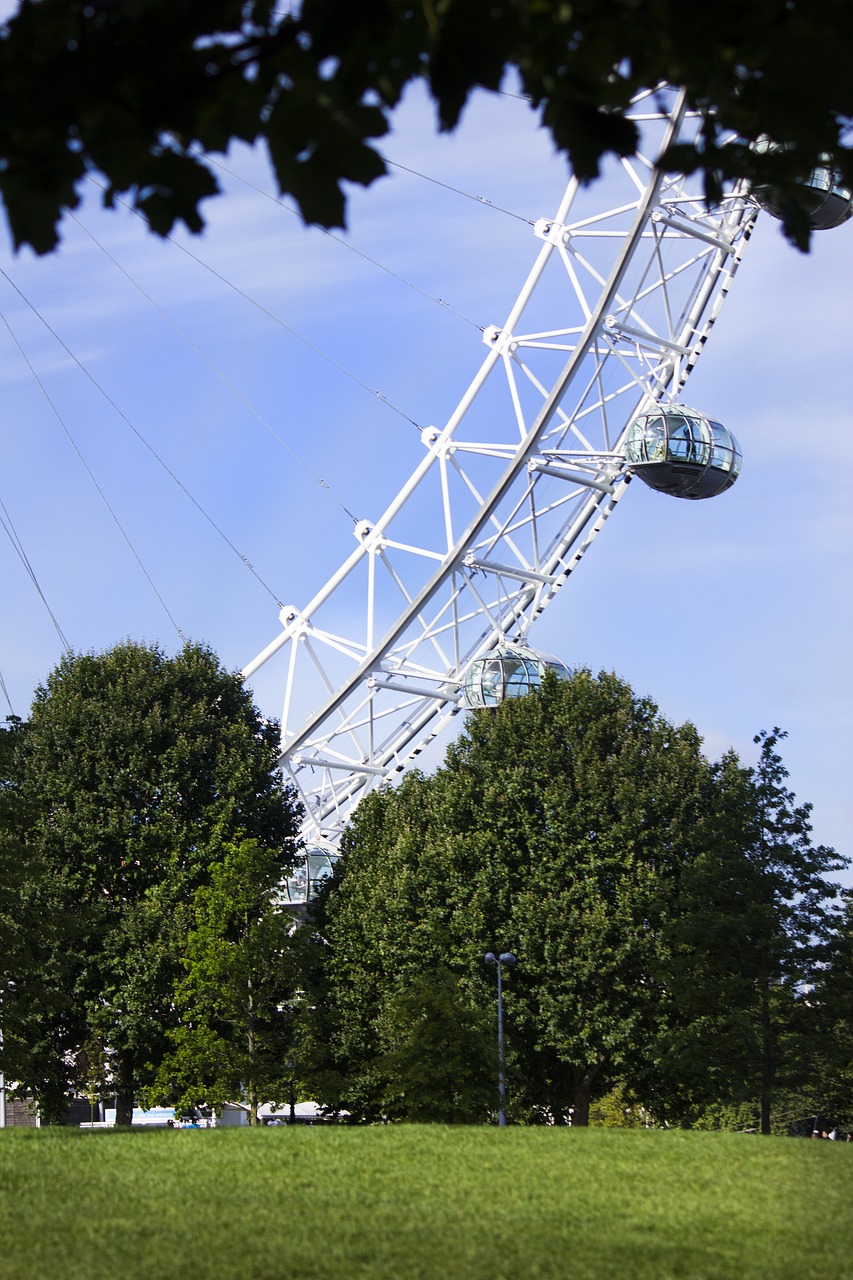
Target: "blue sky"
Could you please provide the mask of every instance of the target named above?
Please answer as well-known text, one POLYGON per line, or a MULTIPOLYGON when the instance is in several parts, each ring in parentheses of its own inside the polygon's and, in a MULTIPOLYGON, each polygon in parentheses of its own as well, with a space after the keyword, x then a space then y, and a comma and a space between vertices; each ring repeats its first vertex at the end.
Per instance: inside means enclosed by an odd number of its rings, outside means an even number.
MULTIPOLYGON (((352 515, 375 518, 421 455, 416 423, 444 422, 482 359, 479 325, 501 323, 536 252, 527 220, 554 213, 566 174, 526 105, 513 97, 479 95, 456 136, 438 137, 421 92, 412 92, 383 148, 389 158, 504 209, 504 213, 399 169, 368 192, 352 192, 348 241, 388 271, 301 222, 255 188, 271 189, 263 158, 241 150, 228 158, 227 197, 207 204, 208 232, 161 243, 126 211, 103 212, 94 187, 56 255, 43 260, 0 248, 2 422, 0 670, 14 711, 25 716, 35 687, 61 655, 61 640, 7 533, 13 529, 62 632, 76 650, 102 649, 127 636, 175 648, 182 633, 211 644, 230 668, 246 664, 277 632, 277 599, 304 603, 352 549, 352 515), (165 611, 75 451, 76 445, 166 606, 165 611)), ((571 664, 616 670, 675 720, 693 720, 713 757, 732 745, 747 762, 755 759, 754 733, 778 724, 790 732, 783 752, 798 799, 813 801, 815 838, 852 853, 849 771, 851 574, 850 438, 853 225, 816 236, 808 257, 787 246, 773 220, 763 214, 732 291, 684 398, 734 429, 746 458, 739 483, 718 500, 686 504, 634 485, 577 572, 538 625, 531 640, 571 664)), ((278 692, 259 679, 255 692, 265 712, 276 715, 278 692)))

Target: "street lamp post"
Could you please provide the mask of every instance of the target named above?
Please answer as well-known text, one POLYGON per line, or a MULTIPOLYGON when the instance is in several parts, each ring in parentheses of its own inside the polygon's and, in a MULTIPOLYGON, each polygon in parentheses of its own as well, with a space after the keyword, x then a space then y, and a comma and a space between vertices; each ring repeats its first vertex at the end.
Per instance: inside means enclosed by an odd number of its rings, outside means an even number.
POLYGON ((505 1099, 505 1080, 503 1030, 502 968, 503 965, 513 965, 517 963, 515 955, 509 952, 502 953, 496 957, 493 952, 487 952, 484 958, 486 963, 497 966, 497 994, 498 1016, 497 1026, 498 1034, 498 1082, 499 1104, 498 1122, 500 1126, 506 1126, 505 1099))
MULTIPOLYGON (((5 1129, 7 1125, 7 1093, 5 1069, 0 1071, 0 1129, 5 1129)), ((15 989, 16 985, 13 981, 7 980, 6 984, 0 988, 0 1057, 4 1046, 3 1025, 5 1020, 4 999, 5 991, 15 989)))

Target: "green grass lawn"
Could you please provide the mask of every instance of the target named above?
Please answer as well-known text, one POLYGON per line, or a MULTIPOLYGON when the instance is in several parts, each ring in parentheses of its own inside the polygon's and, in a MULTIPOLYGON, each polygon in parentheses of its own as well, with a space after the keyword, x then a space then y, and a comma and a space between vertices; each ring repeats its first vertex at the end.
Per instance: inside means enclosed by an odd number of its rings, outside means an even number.
POLYGON ((257 1130, 113 1132, 10 1131, 0 1134, 0 1277, 4 1280, 255 1280, 357 1278, 525 1280, 529 1277, 608 1280, 642 1278, 840 1280, 853 1275, 853 1144, 706 1133, 392 1126, 385 1128, 277 1128, 257 1130))

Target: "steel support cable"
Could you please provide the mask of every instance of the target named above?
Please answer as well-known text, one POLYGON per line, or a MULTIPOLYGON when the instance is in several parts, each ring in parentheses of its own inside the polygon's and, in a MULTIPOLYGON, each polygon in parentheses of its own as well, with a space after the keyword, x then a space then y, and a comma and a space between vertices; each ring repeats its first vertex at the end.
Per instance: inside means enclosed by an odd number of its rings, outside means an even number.
POLYGON ((514 93, 500 88, 494 89, 480 83, 477 87, 500 96, 506 97, 525 102, 531 105, 535 102, 532 94, 514 93))
POLYGON ((0 507, 3 514, 0 521, 18 557, 21 561, 49 616, 59 639, 64 649, 68 651, 72 648, 49 604, 9 513, 1 498, 0 507))
POLYGON ((470 193, 403 164, 384 157, 386 164, 406 172, 488 208, 522 222, 531 227, 536 226, 535 221, 493 203, 489 198, 470 193))
POLYGON ((139 292, 190 348, 236 397, 240 402, 321 488, 325 490, 328 494, 354 523, 358 523, 358 518, 350 511, 324 478, 317 474, 272 426, 240 391, 180 327, 144 288, 82 222, 73 213, 69 215, 96 246, 139 292))
MULTIPOLYGON (((341 373, 384 404, 392 411, 411 425, 420 433, 423 429, 421 425, 388 399, 383 392, 367 383, 262 304, 172 236, 168 235, 164 238, 264 315, 335 368, 341 373)), ((142 214, 124 201, 117 199, 113 202, 119 205, 145 222, 142 214)), ((102 191, 103 187, 90 176, 90 181, 102 191)))
MULTIPOLYGON (((307 225, 352 252, 367 262, 428 300, 436 304, 474 328, 481 333, 485 332, 484 327, 452 306, 448 301, 424 289, 357 247, 343 237, 317 223, 308 223, 307 225)), ((204 155, 204 160, 295 217, 302 218, 300 211, 208 155, 204 155)))
POLYGON ((10 714, 14 717, 15 713, 2 672, 0 672, 0 689, 2 692, 9 707, 10 714))
POLYGON ((387 398, 383 392, 370 386, 354 373, 259 302, 179 242, 168 237, 179 249, 292 336, 302 343, 345 376, 384 404, 391 410, 406 421, 420 433, 422 426, 387 398))
MULTIPOLYGON (((0 274, 33 312, 66 353, 155 460, 223 541, 252 574, 258 583, 281 609, 282 603, 276 594, 260 575, 251 562, 235 545, 154 448, 142 433, 100 384, 8 274, 0 267, 0 274)), ((50 400, 54 413, 58 412, 50 400)), ((176 630, 183 636, 175 622, 176 630)), ((67 432, 60 416, 59 420, 67 432)))
MULTIPOLYGON (((169 620, 182 641, 186 638, 172 614, 100 485, 94 475, 69 429, 4 315, 1 315, 2 320, 56 419, 70 443, 85 471, 136 562, 169 620)), ((57 629, 57 633, 65 648, 70 651, 71 647, 55 620, 53 615, 34 576, 31 571, 32 579, 57 629)), ((34 312, 52 333, 49 327, 34 307, 34 312)), ((5 272, 0 271, 10 284, 14 284, 9 279, 5 272)))

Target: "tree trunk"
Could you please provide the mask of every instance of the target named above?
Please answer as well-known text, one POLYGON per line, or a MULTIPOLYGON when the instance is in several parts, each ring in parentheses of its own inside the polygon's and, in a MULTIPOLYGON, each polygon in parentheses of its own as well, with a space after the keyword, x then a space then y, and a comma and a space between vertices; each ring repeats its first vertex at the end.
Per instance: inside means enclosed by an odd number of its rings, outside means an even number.
POLYGON ((245 1088, 248 1107, 248 1117, 250 1126, 258 1125, 258 1103, 257 1085, 255 1078, 256 1045, 255 1034, 255 1014, 254 985, 250 974, 247 981, 246 1024, 246 1037, 247 1055, 250 1078, 247 1082, 245 1088))
POLYGON ((573 1127, 587 1127, 589 1123, 589 1117, 592 1086, 600 1068, 600 1064, 595 1064, 587 1067, 581 1076, 576 1076, 573 1103, 573 1110, 571 1123, 573 1127))
POLYGON ((49 1087, 38 1096, 37 1103, 39 1122, 41 1126, 60 1125, 65 1124, 68 1116, 68 1099, 63 1090, 49 1087))
POLYGON ((116 1094, 116 1111, 115 1126, 128 1126, 132 1124, 132 1117, 134 1101, 134 1064, 133 1055, 128 1051, 120 1051, 117 1057, 116 1094))
POLYGON ((258 1115, 259 1101, 257 1086, 253 1079, 245 1083, 245 1093, 248 1111, 248 1120, 250 1126, 256 1126, 260 1123, 258 1115))
POLYGON ((769 986, 765 981, 762 992, 761 1015, 762 1056, 761 1069, 760 1120, 760 1131, 762 1135, 771 1135, 771 1094, 775 1076, 769 986))

